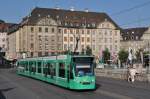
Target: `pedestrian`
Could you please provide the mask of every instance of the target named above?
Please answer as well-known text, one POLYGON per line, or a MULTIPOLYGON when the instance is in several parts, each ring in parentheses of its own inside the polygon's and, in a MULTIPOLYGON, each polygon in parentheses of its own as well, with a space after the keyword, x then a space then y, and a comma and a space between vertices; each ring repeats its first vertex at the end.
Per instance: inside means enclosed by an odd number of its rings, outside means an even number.
POLYGON ((135 80, 136 70, 134 67, 129 68, 129 69, 128 73, 129 71, 128 78, 128 82, 132 82, 132 84, 135 80))

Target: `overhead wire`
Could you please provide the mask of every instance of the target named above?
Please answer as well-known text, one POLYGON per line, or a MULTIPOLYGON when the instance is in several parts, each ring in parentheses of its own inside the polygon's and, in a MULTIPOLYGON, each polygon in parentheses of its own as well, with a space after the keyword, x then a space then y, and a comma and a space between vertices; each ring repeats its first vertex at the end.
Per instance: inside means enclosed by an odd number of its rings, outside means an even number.
MULTIPOLYGON (((125 9, 115 13, 111 14, 111 16, 119 16, 120 15, 134 10, 137 9, 150 5, 150 1, 146 1, 148 2, 145 2, 141 4, 136 5, 130 8, 125 9)), ((146 21, 150 21, 150 17, 146 17, 148 18, 139 19, 131 22, 125 23, 124 23, 118 26, 123 26, 133 24, 140 22, 146 21)))

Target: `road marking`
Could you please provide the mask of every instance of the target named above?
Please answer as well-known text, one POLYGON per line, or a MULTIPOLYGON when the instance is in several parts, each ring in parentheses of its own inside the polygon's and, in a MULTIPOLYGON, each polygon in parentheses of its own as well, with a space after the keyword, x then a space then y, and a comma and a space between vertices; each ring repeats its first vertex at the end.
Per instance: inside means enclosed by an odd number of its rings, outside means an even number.
POLYGON ((123 95, 122 95, 115 93, 102 90, 97 90, 96 92, 101 94, 115 98, 120 99, 133 99, 133 98, 123 95))

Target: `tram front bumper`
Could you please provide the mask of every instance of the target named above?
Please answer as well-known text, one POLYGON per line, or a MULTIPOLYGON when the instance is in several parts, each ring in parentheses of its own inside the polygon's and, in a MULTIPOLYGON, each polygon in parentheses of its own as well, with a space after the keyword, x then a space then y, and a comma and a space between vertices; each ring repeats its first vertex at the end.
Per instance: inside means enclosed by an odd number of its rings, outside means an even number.
POLYGON ((70 84, 70 89, 82 90, 91 89, 95 89, 95 81, 91 82, 93 81, 88 82, 84 82, 80 81, 81 82, 76 81, 72 81, 70 84))

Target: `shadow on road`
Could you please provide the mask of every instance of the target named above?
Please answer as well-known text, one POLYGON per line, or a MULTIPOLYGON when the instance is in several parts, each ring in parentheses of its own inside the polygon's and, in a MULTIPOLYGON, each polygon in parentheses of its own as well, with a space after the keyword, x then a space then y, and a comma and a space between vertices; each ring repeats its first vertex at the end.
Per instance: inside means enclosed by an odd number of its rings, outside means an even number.
POLYGON ((5 92, 15 89, 13 88, 8 88, 4 89, 0 89, 0 99, 6 99, 6 98, 3 93, 4 92, 5 92))

